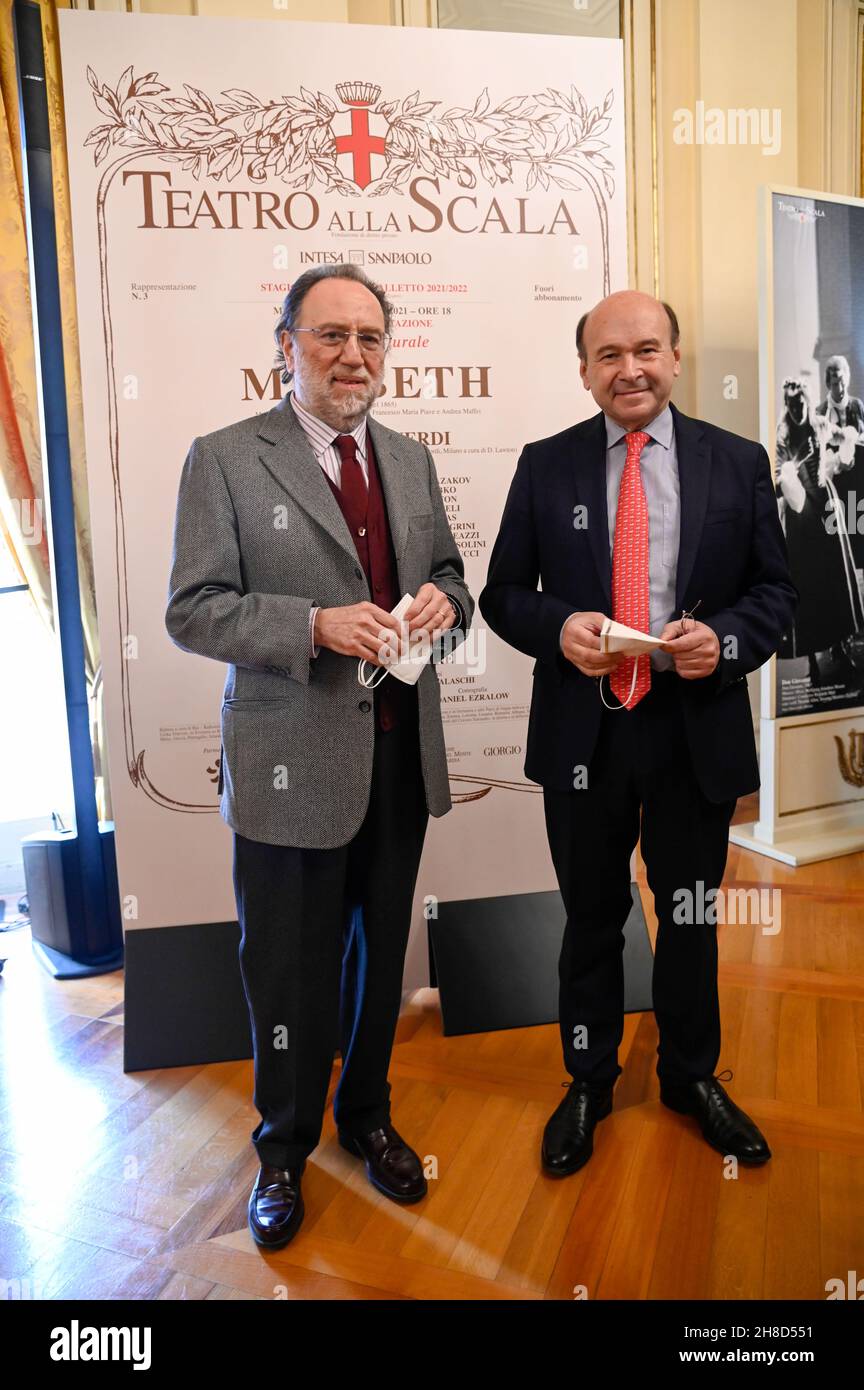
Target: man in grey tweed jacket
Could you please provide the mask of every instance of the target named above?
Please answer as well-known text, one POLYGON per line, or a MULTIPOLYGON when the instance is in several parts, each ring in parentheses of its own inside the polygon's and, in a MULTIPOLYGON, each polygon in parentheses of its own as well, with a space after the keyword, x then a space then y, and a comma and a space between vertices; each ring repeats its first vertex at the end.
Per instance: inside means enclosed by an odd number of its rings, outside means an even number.
POLYGON ((392 309, 382 290, 351 264, 315 268, 294 281, 275 333, 294 392, 275 408, 194 440, 180 478, 166 626, 177 646, 228 664, 222 707, 221 813, 234 832, 233 873, 241 935, 240 962, 253 1036, 256 1104, 262 1118, 251 1137, 262 1166, 249 1200, 249 1225, 256 1242, 273 1249, 292 1239, 302 1220, 301 1174, 320 1137, 334 1052, 340 1049, 343 1069, 333 1105, 341 1145, 365 1161, 370 1182, 397 1202, 417 1202, 427 1190, 419 1158, 391 1125, 387 1073, 398 1014, 411 907, 428 815, 441 816, 451 807, 435 658, 464 639, 474 608, 428 449, 367 417, 382 387, 392 309), (412 686, 388 676, 371 692, 358 682, 358 660, 366 657, 371 672, 386 664, 399 625, 389 611, 406 592, 415 598, 405 617, 413 641, 420 629, 434 639, 433 658, 412 686))

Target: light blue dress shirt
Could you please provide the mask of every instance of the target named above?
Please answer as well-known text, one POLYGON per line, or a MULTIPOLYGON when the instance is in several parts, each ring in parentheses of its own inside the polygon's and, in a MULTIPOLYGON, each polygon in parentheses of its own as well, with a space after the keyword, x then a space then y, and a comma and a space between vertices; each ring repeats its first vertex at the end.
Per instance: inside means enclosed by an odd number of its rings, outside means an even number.
MULTIPOLYGON (((649 632, 658 637, 663 629, 675 616, 675 598, 680 529, 680 497, 674 422, 668 403, 664 410, 641 429, 651 437, 640 455, 640 470, 647 503, 649 524, 649 632)), ((613 554, 618 497, 626 459, 626 430, 604 413, 607 439, 606 470, 608 527, 610 558, 613 554)), ((652 667, 658 670, 674 670, 671 654, 656 650, 649 655, 652 667)))

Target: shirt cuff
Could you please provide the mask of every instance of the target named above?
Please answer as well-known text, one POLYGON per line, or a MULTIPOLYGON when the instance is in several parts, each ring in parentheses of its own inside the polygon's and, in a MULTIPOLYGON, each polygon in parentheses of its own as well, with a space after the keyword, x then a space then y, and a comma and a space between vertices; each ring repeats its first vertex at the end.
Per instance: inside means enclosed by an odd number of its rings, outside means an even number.
POLYGON ((316 658, 319 654, 320 648, 315 644, 313 636, 314 626, 316 616, 319 610, 319 606, 313 606, 310 611, 309 622, 309 634, 311 654, 311 658, 316 658))
POLYGON ((559 635, 559 649, 563 649, 563 633, 566 626, 569 621, 579 610, 574 610, 574 613, 571 613, 562 625, 559 635))
POLYGON ((464 612, 459 602, 447 593, 448 599, 454 609, 455 619, 454 628, 464 628, 465 624, 464 612))

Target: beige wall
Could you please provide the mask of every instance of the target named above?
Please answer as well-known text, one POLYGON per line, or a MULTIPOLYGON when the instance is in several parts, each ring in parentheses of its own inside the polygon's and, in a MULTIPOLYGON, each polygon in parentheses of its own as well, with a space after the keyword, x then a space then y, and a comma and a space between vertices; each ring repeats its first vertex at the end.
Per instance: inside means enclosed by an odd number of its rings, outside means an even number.
MULTIPOLYGON (((310 21, 391 24, 394 11, 392 0, 278 0, 278 4, 271 0, 140 0, 138 8, 143 13, 190 15, 204 15, 243 18, 285 18, 310 21)), ((125 4, 117 0, 96 0, 95 8, 109 10, 125 9, 125 4)))
MULTIPOLYGON (((351 17, 349 0, 274 0, 234 0, 139 0, 138 10, 143 13, 209 16, 214 17, 252 19, 284 19, 329 22, 347 22, 351 17)), ((97 0, 96 9, 124 10, 126 5, 115 0, 97 0)))
POLYGON ((245 19, 283 19, 329 22, 348 22, 348 0, 279 0, 278 4, 271 0, 243 0, 238 5, 238 0, 195 0, 194 12, 201 16, 218 17, 239 17, 245 19))
POLYGON ((382 24, 390 24, 393 11, 391 0, 348 0, 348 13, 350 22, 359 23, 382 24))
MULTIPOLYGON (((744 435, 758 438, 758 207, 761 187, 771 183, 857 195, 860 142, 856 33, 861 0, 705 0, 657 0, 657 100, 660 294, 675 305, 682 322, 684 370, 675 396, 680 407, 744 435), (782 140, 777 155, 763 155, 758 147, 735 145, 681 145, 673 139, 675 111, 684 106, 694 111, 700 99, 706 107, 779 109, 782 140), (737 377, 737 398, 727 399, 724 378, 737 377)), ((652 289, 640 274, 640 288, 652 289)))
MULTIPOLYGON (((723 5, 701 0, 699 34, 699 96, 707 107, 764 109, 770 130, 775 119, 780 131, 779 152, 764 155, 760 146, 725 145, 700 147, 699 207, 699 305, 697 414, 751 438, 758 434, 758 209, 761 191, 766 183, 797 184, 797 42, 795 0, 724 0, 723 5), (737 399, 724 396, 724 380, 731 375, 737 380, 737 399)), ((673 159, 664 130, 664 151, 673 159)))
POLYGON ((674 302, 682 321, 685 368, 676 398, 681 407, 740 434, 758 437, 758 201, 765 182, 857 195, 860 142, 856 41, 859 0, 726 0, 657 0, 657 100, 660 294, 674 302), (762 154, 760 147, 733 145, 678 145, 674 139, 674 112, 702 101, 708 107, 780 110, 782 139, 778 154, 762 154), (738 398, 729 399, 723 380, 731 374, 738 382, 738 398))

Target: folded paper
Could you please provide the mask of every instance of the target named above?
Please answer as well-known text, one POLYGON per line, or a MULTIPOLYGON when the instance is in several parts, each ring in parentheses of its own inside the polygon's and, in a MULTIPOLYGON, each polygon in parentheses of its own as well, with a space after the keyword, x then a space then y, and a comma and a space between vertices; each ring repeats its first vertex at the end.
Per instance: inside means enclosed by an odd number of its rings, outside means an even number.
POLYGON ((662 646, 661 640, 610 619, 606 619, 601 630, 600 639, 600 648, 602 653, 619 653, 631 656, 637 656, 654 650, 662 646))

